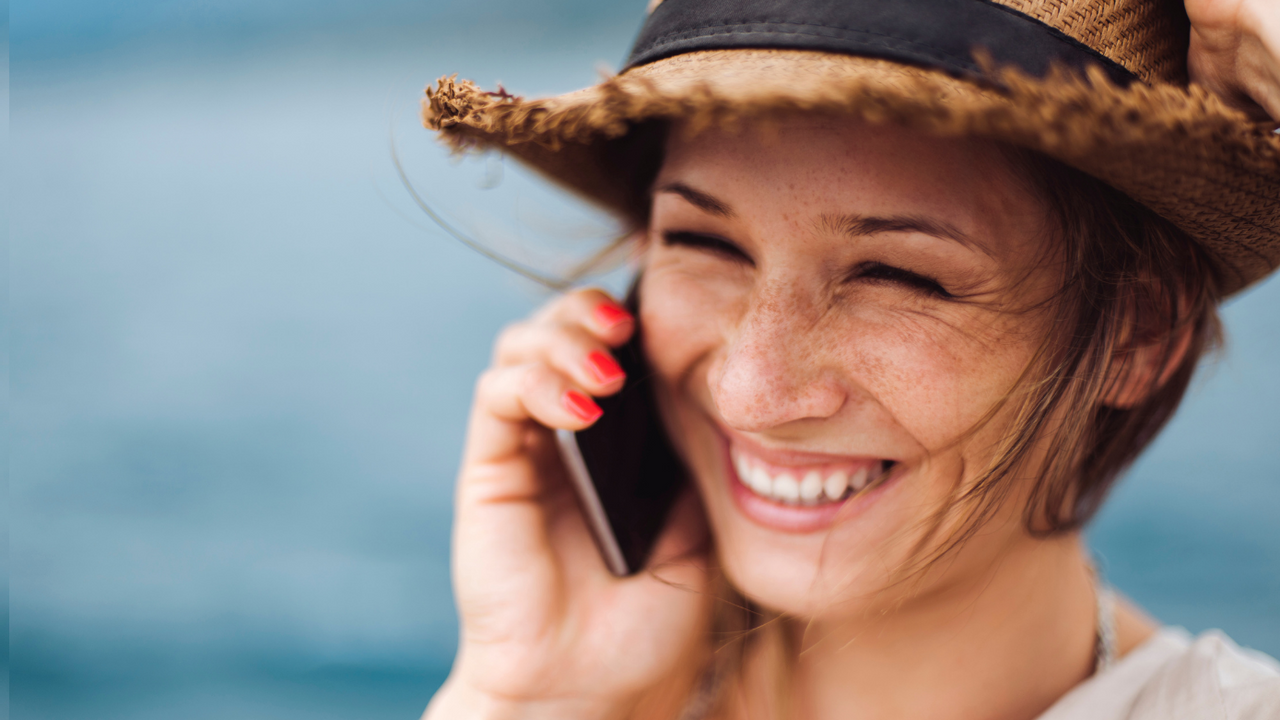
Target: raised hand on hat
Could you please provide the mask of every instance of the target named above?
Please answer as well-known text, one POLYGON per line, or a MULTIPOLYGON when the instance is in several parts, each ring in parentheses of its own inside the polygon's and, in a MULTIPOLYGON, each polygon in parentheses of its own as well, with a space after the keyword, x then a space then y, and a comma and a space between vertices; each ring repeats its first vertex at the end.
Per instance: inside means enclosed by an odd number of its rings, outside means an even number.
POLYGON ((1244 110, 1257 119, 1269 118, 1280 122, 1280 0, 1185 0, 1185 6, 1192 25, 1188 63, 1191 80, 1208 88, 1232 105, 1244 110))
POLYGON ((601 412, 589 397, 613 394, 623 388, 623 373, 608 353, 635 332, 635 320, 603 292, 586 289, 555 300, 529 320, 509 327, 497 341, 492 364, 477 384, 456 496, 453 547, 453 579, 461 626, 459 653, 449 678, 423 716, 432 720, 493 717, 608 718, 630 713, 638 698, 697 655, 689 645, 698 639, 707 616, 706 528, 701 508, 691 491, 676 505, 668 527, 654 549, 650 570, 627 578, 612 577, 598 553, 561 464, 550 428, 581 429, 592 424, 601 412))

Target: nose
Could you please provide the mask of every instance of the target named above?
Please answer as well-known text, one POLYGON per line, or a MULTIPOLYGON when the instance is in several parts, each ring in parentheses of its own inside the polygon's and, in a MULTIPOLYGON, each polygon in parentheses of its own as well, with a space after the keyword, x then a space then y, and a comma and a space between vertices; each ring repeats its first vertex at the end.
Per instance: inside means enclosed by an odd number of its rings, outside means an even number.
POLYGON ((784 288, 774 288, 755 293, 735 328, 730 329, 724 355, 711 369, 708 379, 712 398, 723 421, 734 429, 746 432, 764 432, 800 420, 830 418, 846 403, 847 392, 837 371, 826 361, 824 349, 831 340, 823 324, 821 302, 784 288))

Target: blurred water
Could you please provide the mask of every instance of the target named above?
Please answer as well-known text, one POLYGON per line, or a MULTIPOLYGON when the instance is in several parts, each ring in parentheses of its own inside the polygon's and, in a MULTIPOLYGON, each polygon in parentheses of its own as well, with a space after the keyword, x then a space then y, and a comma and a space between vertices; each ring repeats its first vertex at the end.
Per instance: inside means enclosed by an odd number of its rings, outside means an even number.
MULTIPOLYGON (((415 103, 424 82, 448 71, 536 96, 592 83, 598 63, 614 64, 631 37, 632 23, 608 21, 557 35, 557 22, 453 33, 450 25, 354 28, 201 45, 182 37, 15 56, 12 81, 10 230, 11 386, 11 633, 14 718, 415 718, 447 670, 457 638, 447 571, 449 495, 470 389, 497 328, 541 302, 545 294, 453 243, 419 219, 394 175, 386 146, 393 130, 414 183, 469 230, 513 247, 520 237, 606 236, 608 223, 510 166, 450 160, 417 125, 415 103)), ((1119 490, 1090 533, 1112 579, 1162 619, 1194 629, 1222 627, 1240 642, 1280 656, 1280 325, 1268 311, 1280 305, 1280 284, 1273 279, 1228 307, 1231 354, 1197 389, 1179 418, 1119 490)))
POLYGON ((6 21, 0 32, 0 40, 3 44, 3 67, 0 80, 3 84, 3 111, 0 115, 0 131, 4 140, 0 144, 0 178, 4 192, 0 194, 0 222, 3 226, 2 242, 4 251, 0 255, 0 315, 0 375, 3 379, 0 401, 4 430, 0 435, 0 459, 3 463, 0 491, 0 523, 5 528, 4 537, 0 541, 0 580, 3 584, 1 595, 5 619, 0 656, 0 673, 4 674, 0 682, 0 695, 3 699, 0 720, 8 720, 9 694, 9 562, 9 390, 9 287, 8 283, 9 219, 10 156, 9 151, 9 59, 8 26, 6 21))

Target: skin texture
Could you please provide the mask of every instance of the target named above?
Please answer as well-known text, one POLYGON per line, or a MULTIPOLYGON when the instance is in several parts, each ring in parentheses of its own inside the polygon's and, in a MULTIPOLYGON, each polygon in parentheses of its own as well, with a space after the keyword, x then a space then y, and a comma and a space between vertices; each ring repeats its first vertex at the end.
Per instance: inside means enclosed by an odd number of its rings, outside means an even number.
POLYGON ((1280 3, 1275 0, 1187 0, 1185 6, 1192 25, 1188 62, 1191 79, 1216 93, 1230 104, 1243 110, 1257 120, 1280 121, 1280 3))
MULTIPOLYGON (((454 543, 454 583, 463 629, 453 673, 427 709, 426 718, 527 717, 588 718, 673 716, 707 656, 708 529, 719 566, 736 587, 760 605, 787 613, 800 656, 792 687, 795 717, 1032 718, 1091 673, 1095 620, 1093 579, 1078 537, 1033 539, 1022 528, 1020 490, 963 549, 907 584, 899 572, 932 512, 975 476, 1010 421, 1003 413, 971 433, 982 416, 1010 389, 1047 329, 1042 312, 1031 309, 1058 281, 1045 209, 988 143, 918 137, 901 130, 798 117, 781 120, 775 134, 674 133, 655 189, 653 216, 644 244, 641 319, 665 423, 694 476, 697 490, 681 499, 648 572, 622 581, 607 575, 553 449, 550 428, 580 429, 590 423, 564 401, 570 389, 599 397, 618 391, 623 381, 598 382, 589 355, 622 345, 636 322, 603 320, 599 308, 614 301, 596 290, 568 294, 502 334, 477 389, 458 487, 454 543), (730 442, 779 464, 892 459, 891 483, 847 502, 833 522, 801 532, 760 524, 737 506, 725 449, 730 442)), ((1119 616, 1122 650, 1149 636, 1151 626, 1127 608, 1119 616)), ((758 717, 765 700, 748 690, 733 696, 730 717, 758 717)), ((748 657, 746 687, 768 687, 766 666, 748 657)))

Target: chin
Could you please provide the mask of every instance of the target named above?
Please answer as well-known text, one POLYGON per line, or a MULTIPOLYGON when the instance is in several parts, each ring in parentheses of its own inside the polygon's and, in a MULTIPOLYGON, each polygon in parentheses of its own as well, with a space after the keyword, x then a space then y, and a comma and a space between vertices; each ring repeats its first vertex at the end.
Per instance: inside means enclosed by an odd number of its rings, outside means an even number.
POLYGON ((824 557, 824 548, 780 548, 766 538, 751 538, 749 530, 741 536, 726 539, 719 547, 719 557, 728 579, 743 595, 762 608, 802 618, 812 618, 852 611, 865 573, 859 562, 832 562, 824 557), (853 582, 836 583, 831 581, 837 576, 844 576, 853 582))

